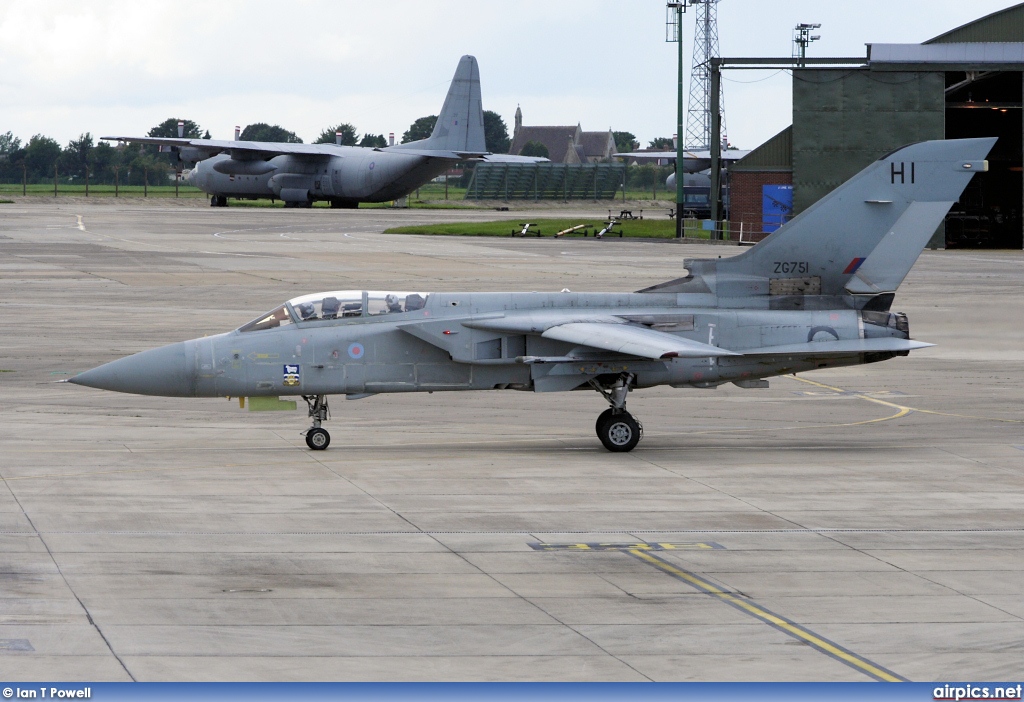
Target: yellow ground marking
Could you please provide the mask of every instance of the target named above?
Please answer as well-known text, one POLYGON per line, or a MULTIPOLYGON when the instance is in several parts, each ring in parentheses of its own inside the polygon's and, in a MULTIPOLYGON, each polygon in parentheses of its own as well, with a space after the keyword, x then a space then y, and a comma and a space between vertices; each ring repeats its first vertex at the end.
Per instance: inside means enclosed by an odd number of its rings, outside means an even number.
POLYGON ((853 397, 900 410, 896 415, 882 419, 871 421, 884 421, 904 416, 912 412, 967 419, 974 419, 1015 424, 1024 424, 1024 420, 1017 420, 951 413, 923 409, 901 405, 876 398, 864 393, 852 393, 847 390, 793 375, 784 377, 838 393, 845 393, 853 397))
POLYGON ((712 542, 686 542, 664 543, 599 543, 591 542, 589 543, 529 543, 532 549, 542 551, 630 551, 634 550, 649 551, 684 550, 720 550, 724 548, 720 545, 712 542))
MULTIPOLYGON (((889 421, 904 417, 914 412, 940 416, 1015 424, 1024 424, 1024 420, 1017 420, 951 413, 923 409, 897 404, 862 393, 852 393, 847 390, 794 375, 788 375, 783 377, 827 390, 895 409, 896 413, 884 417, 854 422, 736 429, 706 430, 690 432, 694 435, 702 435, 770 432, 859 426, 889 421)), ((490 440, 453 442, 445 445, 450 447, 461 446, 510 446, 541 441, 552 442, 561 442, 570 437, 562 436, 538 437, 527 440, 490 440)), ((151 472, 177 469, 147 469, 138 471, 106 471, 61 475, 25 476, 5 479, 0 475, 0 480, 22 480, 65 477, 78 477, 118 473, 151 472)), ((122 453, 128 449, 55 449, 51 448, 35 449, 21 449, 26 453, 104 453, 111 452, 122 453)), ((158 449, 139 447, 129 452, 138 453, 156 453, 181 450, 179 448, 164 448, 158 449)), ((350 450, 379 449, 379 444, 354 444, 346 447, 350 450)), ((421 444, 409 443, 398 443, 390 447, 398 450, 413 448, 421 444)), ((290 450, 296 446, 259 447, 262 450, 290 450)), ((434 436, 429 432, 423 432, 421 436, 434 436)), ((204 450, 224 450, 210 447, 204 450)))
POLYGON ((905 683, 906 679, 842 647, 787 619, 775 614, 751 601, 723 590, 713 583, 638 549, 627 551, 632 556, 650 564, 662 571, 768 624, 796 639, 808 644, 831 657, 880 681, 905 683))
MULTIPOLYGON (((695 435, 724 434, 767 432, 775 432, 789 430, 801 430, 823 428, 831 428, 859 426, 888 421, 904 417, 915 411, 920 411, 913 408, 906 407, 860 394, 853 394, 852 396, 891 407, 898 410, 895 414, 874 419, 852 422, 821 424, 809 424, 794 426, 786 426, 716 430, 704 430, 691 433, 695 435)), ((818 383, 794 376, 783 376, 822 387, 833 391, 847 393, 847 391, 818 383)))

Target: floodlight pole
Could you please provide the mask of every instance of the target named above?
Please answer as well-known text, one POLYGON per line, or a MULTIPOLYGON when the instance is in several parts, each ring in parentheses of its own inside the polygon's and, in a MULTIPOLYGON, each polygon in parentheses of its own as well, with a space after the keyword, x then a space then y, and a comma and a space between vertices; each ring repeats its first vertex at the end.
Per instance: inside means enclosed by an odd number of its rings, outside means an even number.
POLYGON ((682 16, 686 8, 685 2, 677 2, 676 7, 676 18, 678 53, 677 84, 677 106, 676 181, 676 238, 683 238, 684 234, 683 220, 684 194, 683 162, 684 144, 684 62, 682 32, 682 16))
POLYGON ((722 59, 714 57, 710 59, 710 81, 711 89, 710 102, 711 123, 710 148, 711 183, 710 196, 710 218, 713 222, 714 228, 711 233, 711 239, 715 240, 719 239, 719 226, 723 211, 721 193, 721 182, 722 178, 721 157, 722 146, 721 139, 721 119, 720 100, 722 59))
POLYGON ((683 220, 684 198, 683 160, 684 152, 684 98, 683 94, 684 82, 684 63, 682 33, 682 17, 690 0, 668 0, 666 5, 670 20, 669 27, 674 26, 674 30, 667 28, 666 41, 670 42, 675 41, 678 45, 678 65, 676 151, 676 208, 675 213, 676 229, 675 234, 676 238, 683 238, 684 234, 683 220))
POLYGON ((806 66, 806 52, 809 44, 822 38, 818 35, 811 36, 810 32, 821 27, 821 23, 800 23, 794 29, 794 57, 798 59, 797 66, 802 67, 806 66))

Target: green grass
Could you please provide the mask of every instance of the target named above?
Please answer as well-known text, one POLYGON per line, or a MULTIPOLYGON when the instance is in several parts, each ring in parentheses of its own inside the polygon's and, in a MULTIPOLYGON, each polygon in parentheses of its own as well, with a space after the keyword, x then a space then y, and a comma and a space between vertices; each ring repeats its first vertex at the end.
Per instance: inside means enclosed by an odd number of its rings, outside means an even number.
POLYGON ((12 204, 15 202, 12 200, 4 199, 0 199, 0 204, 12 204))
MULTIPOLYGON (((410 194, 410 201, 417 200, 432 200, 436 201, 445 199, 445 187, 443 183, 429 183, 422 186, 410 194)), ((465 199, 466 189, 449 184, 448 189, 448 195, 447 199, 450 201, 461 201, 465 199)))
MULTIPOLYGON (((481 209, 480 204, 465 204, 461 201, 426 201, 409 199, 408 207, 414 209, 464 210, 477 210, 481 209)), ((359 208, 392 208, 392 202, 386 202, 384 203, 361 203, 359 208)))
MULTIPOLYGON (((444 185, 431 184, 420 189, 420 202, 415 199, 415 191, 410 197, 409 204, 410 208, 435 209, 478 209, 477 205, 463 202, 464 189, 449 188, 450 200, 444 201, 444 185), (427 203, 421 199, 433 200, 427 203)), ((175 186, 131 186, 121 185, 117 190, 117 197, 129 197, 175 198, 175 186)), ((283 208, 283 201, 270 199, 242 200, 229 198, 229 207, 283 208)), ((85 197, 85 184, 58 184, 57 196, 85 197)), ((26 189, 26 196, 55 197, 52 184, 29 184, 26 189)), ((115 197, 115 185, 89 185, 89 197, 115 197)), ((180 185, 178 198, 206 199, 210 196, 193 186, 180 185)), ((0 194, 22 195, 22 184, 0 184, 0 194)), ((390 208, 391 202, 383 203, 361 203, 362 208, 390 208)), ((326 201, 314 202, 314 207, 327 209, 330 205, 326 201)), ((13 200, 0 200, 4 204, 14 204, 13 200)))
MULTIPOLYGON (((262 199, 240 199, 228 198, 228 208, 235 208, 240 207, 247 208, 283 208, 285 203, 281 200, 262 199)), ((329 202, 314 202, 312 207, 321 208, 329 207, 329 202)))
MULTIPOLYGON (((280 200, 261 199, 251 200, 246 199, 242 200, 229 198, 227 207, 270 208, 284 208, 284 203, 280 200)), ((465 205, 457 203, 431 202, 420 202, 410 201, 409 208, 416 209, 479 209, 479 206, 465 205)), ((382 203, 360 203, 359 209, 392 209, 392 202, 382 203)), ((330 203, 326 201, 317 201, 313 203, 313 208, 330 208, 330 203)))
MULTIPOLYGON (((89 197, 115 197, 115 189, 119 197, 147 197, 174 198, 175 194, 175 189, 173 185, 151 185, 147 187, 122 185, 117 188, 113 185, 90 184, 89 189, 89 197)), ((28 196, 54 197, 54 188, 53 183, 47 184, 28 184, 25 190, 28 196)), ((69 184, 59 183, 57 189, 58 196, 66 196, 85 197, 85 184, 69 184)), ((179 198, 204 198, 209 197, 197 188, 186 185, 180 185, 179 190, 179 198)), ((22 184, 0 184, 0 193, 10 195, 22 195, 22 184)))
MULTIPOLYGON (((428 183, 409 194, 409 206, 413 208, 434 209, 478 209, 480 201, 465 199, 466 189, 449 184, 446 199, 444 184, 428 183)), ((175 189, 173 185, 149 185, 147 189, 140 185, 120 185, 116 190, 119 197, 138 197, 175 198, 175 189)), ((54 197, 53 182, 28 184, 24 193, 29 196, 54 197)), ((281 201, 273 202, 268 199, 244 200, 229 199, 230 206, 257 207, 284 207, 281 201)), ((85 197, 85 184, 58 183, 57 196, 85 197)), ((115 197, 115 185, 91 184, 89 188, 89 197, 115 197)), ((178 198, 209 198, 207 193, 184 183, 179 186, 178 198)), ((628 201, 650 201, 654 192, 629 189, 626 194, 628 201)), ((0 183, 0 195, 22 195, 22 185, 18 183, 0 183)), ((614 211, 622 204, 620 191, 615 199, 596 201, 614 211)), ((392 203, 363 203, 360 207, 381 208, 390 208, 392 203)), ((672 199, 675 194, 659 189, 657 193, 663 199, 672 199)), ((535 203, 532 199, 510 201, 511 206, 517 203, 535 203)), ((539 204, 561 202, 561 199, 537 201, 539 204)), ((329 207, 327 202, 317 202, 316 207, 329 207)))
MULTIPOLYGON (((641 189, 627 185, 626 201, 675 201, 675 192, 666 190, 662 183, 657 188, 641 189)), ((410 199, 429 200, 437 201, 445 198, 445 188, 443 183, 428 183, 410 195, 410 199)), ((457 187, 450 184, 448 188, 448 200, 464 200, 467 192, 467 188, 457 187)), ((615 197, 611 199, 600 200, 599 202, 606 203, 613 208, 622 201, 622 189, 616 191, 615 197)), ((561 198, 552 199, 543 199, 538 202, 562 202, 561 198)), ((533 197, 511 201, 514 202, 534 202, 533 197)), ((474 202, 471 198, 468 202, 474 202)))
MULTIPOLYGON (((415 209, 479 209, 479 205, 475 204, 471 201, 464 201, 465 189, 449 185, 448 197, 446 201, 444 184, 428 183, 410 194, 408 198, 409 207, 415 209)), ((273 207, 280 208, 284 206, 281 200, 272 201, 270 199, 240 200, 229 198, 229 207, 273 207)), ((389 209, 393 204, 389 201, 380 203, 360 203, 360 209, 366 208, 375 209, 389 209)), ((316 201, 312 206, 318 208, 329 208, 330 204, 326 201, 316 201)))
MULTIPOLYGON (((662 201, 672 201, 675 197, 675 191, 667 191, 660 184, 657 189, 647 189, 641 190, 627 186, 626 199, 630 201, 651 201, 660 199, 662 201)), ((443 183, 428 183, 410 194, 410 203, 417 200, 438 202, 445 201, 445 187, 443 183)), ((467 189, 449 184, 447 202, 463 201, 467 203, 478 202, 472 199, 465 200, 467 189)), ((621 204, 622 198, 622 191, 618 190, 614 199, 601 200, 597 202, 605 203, 612 209, 621 204)), ((561 198, 539 200, 540 203, 551 202, 562 202, 561 198)), ((517 202, 530 203, 534 202, 533 198, 509 201, 513 203, 517 202)))
MULTIPOLYGON (((606 221, 580 218, 564 218, 550 219, 527 217, 522 220, 511 220, 465 223, 444 223, 428 225, 405 226, 388 229, 384 233, 431 235, 464 236, 510 236, 513 231, 517 233, 521 230, 520 221, 536 222, 543 237, 551 237, 558 232, 580 224, 588 224, 589 236, 593 235, 604 227, 606 221)), ((628 220, 616 226, 615 233, 604 236, 617 237, 620 226, 625 238, 661 238, 670 239, 675 237, 675 221, 667 218, 628 220)), ((708 232, 701 230, 699 220, 683 220, 687 238, 708 238, 708 232)), ((582 232, 575 232, 564 237, 583 238, 582 232)), ((536 236, 536 228, 531 228, 531 236, 536 236)))

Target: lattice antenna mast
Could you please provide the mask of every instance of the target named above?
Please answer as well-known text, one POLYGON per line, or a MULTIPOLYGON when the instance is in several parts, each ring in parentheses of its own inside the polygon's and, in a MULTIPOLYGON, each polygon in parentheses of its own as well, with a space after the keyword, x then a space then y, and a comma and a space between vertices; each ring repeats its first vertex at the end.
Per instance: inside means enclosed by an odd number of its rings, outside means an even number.
MULTIPOLYGON (((717 24, 717 5, 720 0, 691 0, 691 5, 696 7, 696 22, 685 136, 684 142, 687 149, 699 151, 709 150, 712 130, 710 102, 711 80, 711 58, 719 56, 719 42, 717 24)), ((723 143, 727 143, 725 123, 723 95, 720 90, 721 132, 723 143)))

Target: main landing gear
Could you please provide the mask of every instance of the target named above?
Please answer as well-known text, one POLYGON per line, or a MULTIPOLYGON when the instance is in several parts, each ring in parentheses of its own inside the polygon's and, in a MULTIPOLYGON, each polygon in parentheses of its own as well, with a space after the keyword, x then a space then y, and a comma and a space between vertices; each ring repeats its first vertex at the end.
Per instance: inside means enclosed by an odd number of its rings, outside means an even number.
POLYGON ((631 386, 635 381, 635 374, 623 374, 612 384, 602 384, 595 380, 590 380, 590 385, 604 396, 611 406, 598 417, 595 428, 598 437, 607 450, 614 452, 627 452, 636 447, 643 435, 642 425, 626 410, 626 398, 631 386))
POLYGON ((227 197, 225 196, 211 195, 211 207, 227 207, 227 197))
POLYGON ((329 410, 326 395, 304 395, 303 398, 306 402, 308 407, 308 416, 312 418, 312 426, 305 432, 305 439, 308 447, 313 450, 324 450, 329 446, 331 438, 327 430, 321 427, 321 423, 329 418, 329 410))

